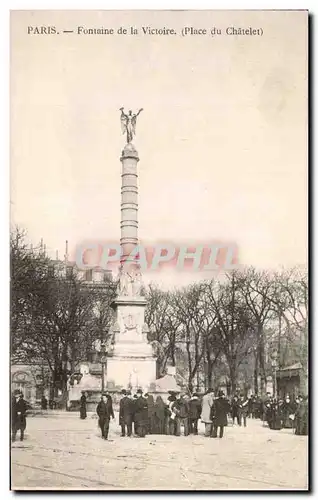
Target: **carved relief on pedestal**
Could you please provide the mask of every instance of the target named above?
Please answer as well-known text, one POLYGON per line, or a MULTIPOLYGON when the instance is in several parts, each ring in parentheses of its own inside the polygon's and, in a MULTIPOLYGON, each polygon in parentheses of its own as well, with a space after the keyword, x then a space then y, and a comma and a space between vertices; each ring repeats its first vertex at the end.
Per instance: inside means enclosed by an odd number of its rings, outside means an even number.
POLYGON ((129 311, 124 315, 122 315, 122 332, 125 337, 125 341, 142 341, 141 318, 141 313, 134 313, 129 311))
POLYGON ((123 316, 123 322, 125 329, 130 331, 136 328, 137 324, 137 316, 130 313, 126 314, 128 315, 123 316))

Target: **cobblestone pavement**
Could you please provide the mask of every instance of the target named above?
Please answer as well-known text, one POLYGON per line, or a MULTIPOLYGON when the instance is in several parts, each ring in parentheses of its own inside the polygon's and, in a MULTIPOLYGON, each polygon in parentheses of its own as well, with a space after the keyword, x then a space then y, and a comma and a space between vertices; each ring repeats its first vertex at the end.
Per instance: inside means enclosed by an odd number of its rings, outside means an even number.
POLYGON ((225 435, 223 439, 204 438, 202 423, 199 436, 180 437, 170 436, 147 436, 143 439, 139 438, 121 438, 117 419, 111 422, 109 441, 101 440, 96 417, 89 414, 87 420, 80 420, 77 414, 66 413, 53 416, 28 417, 27 421, 26 438, 23 442, 18 441, 12 444, 11 463, 12 489, 25 489, 118 490, 146 490, 150 489, 161 490, 242 490, 246 489, 251 490, 307 489, 307 437, 294 435, 291 430, 272 431, 262 425, 262 421, 249 419, 247 428, 229 425, 225 430, 225 435))

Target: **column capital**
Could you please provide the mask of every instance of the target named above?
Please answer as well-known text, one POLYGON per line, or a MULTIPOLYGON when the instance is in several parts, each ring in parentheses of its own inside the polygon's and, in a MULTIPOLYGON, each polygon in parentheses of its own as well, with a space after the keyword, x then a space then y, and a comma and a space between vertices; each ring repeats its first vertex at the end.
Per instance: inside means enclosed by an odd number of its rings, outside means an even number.
POLYGON ((127 158, 132 158, 136 160, 138 162, 139 160, 138 153, 133 144, 128 142, 122 152, 122 155, 120 159, 122 161, 126 159, 127 158))

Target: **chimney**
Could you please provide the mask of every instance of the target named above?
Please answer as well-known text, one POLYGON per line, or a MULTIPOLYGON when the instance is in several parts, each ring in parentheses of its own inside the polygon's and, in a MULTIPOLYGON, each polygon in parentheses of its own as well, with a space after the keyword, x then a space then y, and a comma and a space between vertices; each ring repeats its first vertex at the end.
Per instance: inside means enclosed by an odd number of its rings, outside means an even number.
POLYGON ((64 254, 65 263, 69 262, 68 261, 69 256, 68 251, 68 240, 66 240, 65 245, 65 256, 64 254))

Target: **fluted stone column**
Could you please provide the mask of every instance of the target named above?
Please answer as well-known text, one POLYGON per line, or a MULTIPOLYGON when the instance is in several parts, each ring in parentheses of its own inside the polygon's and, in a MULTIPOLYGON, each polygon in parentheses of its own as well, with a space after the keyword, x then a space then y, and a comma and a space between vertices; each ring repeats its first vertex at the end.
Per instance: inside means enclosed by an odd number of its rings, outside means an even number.
POLYGON ((120 242, 122 250, 122 255, 121 262, 126 264, 127 268, 131 266, 131 261, 134 261, 134 257, 128 258, 132 251, 138 244, 138 179, 137 166, 139 159, 137 151, 131 143, 127 144, 122 152, 121 163, 122 161, 122 173, 121 202, 121 220, 120 224, 121 230, 121 237, 120 242))

